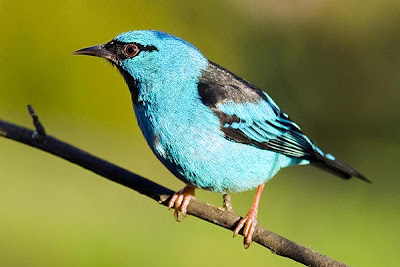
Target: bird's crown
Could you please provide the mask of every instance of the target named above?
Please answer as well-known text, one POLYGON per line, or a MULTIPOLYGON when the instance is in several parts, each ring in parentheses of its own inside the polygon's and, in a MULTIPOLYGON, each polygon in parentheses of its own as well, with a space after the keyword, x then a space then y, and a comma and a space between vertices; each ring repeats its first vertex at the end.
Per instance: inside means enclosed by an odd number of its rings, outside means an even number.
POLYGON ((137 43, 146 46, 154 46, 159 49, 170 49, 174 47, 181 49, 189 49, 198 50, 193 45, 179 38, 164 32, 152 30, 139 30, 137 31, 131 31, 122 33, 115 37, 113 40, 125 43, 137 43))

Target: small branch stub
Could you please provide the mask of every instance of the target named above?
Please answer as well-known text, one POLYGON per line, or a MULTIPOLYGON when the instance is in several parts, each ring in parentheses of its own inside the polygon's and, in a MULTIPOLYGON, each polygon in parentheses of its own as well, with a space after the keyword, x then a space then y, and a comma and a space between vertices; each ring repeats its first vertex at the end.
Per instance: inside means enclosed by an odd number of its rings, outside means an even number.
POLYGON ((223 195, 223 208, 228 211, 233 211, 231 200, 231 197, 229 193, 227 193, 223 195))
POLYGON ((45 129, 39 120, 38 116, 36 115, 35 111, 31 105, 29 105, 27 106, 30 116, 32 117, 34 128, 35 126, 35 131, 33 132, 32 137, 36 141, 41 143, 46 136, 46 134, 45 129))

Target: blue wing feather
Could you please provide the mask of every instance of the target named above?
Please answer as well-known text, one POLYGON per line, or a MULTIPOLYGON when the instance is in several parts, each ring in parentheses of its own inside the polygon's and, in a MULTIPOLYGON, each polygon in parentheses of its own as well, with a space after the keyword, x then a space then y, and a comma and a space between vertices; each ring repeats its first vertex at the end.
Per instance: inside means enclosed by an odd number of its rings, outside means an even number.
POLYGON ((203 103, 207 106, 219 117, 222 131, 229 140, 247 144, 281 153, 289 156, 301 158, 306 158, 317 153, 324 155, 312 142, 311 140, 302 133, 300 127, 295 123, 284 113, 280 109, 270 96, 253 85, 214 63, 210 62, 206 71, 204 70, 198 84, 198 89, 199 95, 203 103))
POLYGON ((302 133, 300 127, 288 118, 286 114, 280 111, 279 107, 275 103, 266 93, 263 92, 264 98, 259 98, 258 102, 247 102, 236 103, 233 101, 228 101, 215 105, 221 118, 235 116, 236 121, 223 124, 223 131, 228 139, 257 146, 264 149, 268 149, 291 157, 304 158, 314 155, 316 147, 309 138, 302 133))

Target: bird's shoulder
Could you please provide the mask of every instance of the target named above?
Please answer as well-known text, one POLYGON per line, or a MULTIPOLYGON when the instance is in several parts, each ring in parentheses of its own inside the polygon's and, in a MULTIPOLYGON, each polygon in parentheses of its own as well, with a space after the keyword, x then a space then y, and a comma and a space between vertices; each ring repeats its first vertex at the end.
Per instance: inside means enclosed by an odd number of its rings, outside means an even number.
POLYGON ((198 88, 199 94, 203 103, 209 107, 212 108, 220 104, 228 102, 242 103, 251 102, 256 102, 265 97, 262 91, 258 88, 245 80, 219 65, 209 60, 207 68, 202 71, 202 74, 199 79, 198 88))
POLYGON ((280 117, 287 118, 286 114, 282 113, 280 109, 270 96, 254 85, 226 69, 216 63, 209 61, 208 67, 203 71, 198 83, 198 91, 201 101, 218 115, 223 125, 230 122, 233 118, 234 121, 240 119, 241 122, 247 121, 247 122, 259 120, 274 120, 280 117))

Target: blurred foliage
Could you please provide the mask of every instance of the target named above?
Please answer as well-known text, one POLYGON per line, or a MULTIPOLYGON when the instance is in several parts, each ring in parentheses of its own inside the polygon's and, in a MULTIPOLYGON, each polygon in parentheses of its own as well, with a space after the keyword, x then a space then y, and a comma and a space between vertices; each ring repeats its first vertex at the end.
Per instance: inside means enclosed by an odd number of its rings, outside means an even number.
MULTIPOLYGON (((1 0, 0 5, 1 38, 0 43, 0 118, 32 127, 25 106, 32 103, 49 133, 176 190, 183 186, 155 158, 145 143, 135 122, 126 85, 116 71, 97 59, 71 56, 71 52, 80 48, 105 42, 121 32, 136 29, 158 29, 182 37, 199 47, 206 56, 266 90, 287 113, 325 150, 348 162, 373 180, 374 184, 368 185, 356 180, 342 181, 311 167, 294 167, 282 171, 268 185, 262 200, 259 219, 262 225, 295 241, 354 266, 394 266, 398 263, 396 249, 400 232, 400 183, 397 172, 400 132, 400 114, 398 105, 400 98, 400 2, 395 0, 355 0, 347 1, 320 0, 274 1, 270 0, 180 1, 176 0, 127 1, 19 1, 1 0)), ((0 266, 168 266, 241 265, 298 266, 294 262, 274 255, 255 244, 246 252, 241 246, 241 238, 231 239, 231 233, 190 217, 178 224, 173 220, 172 212, 137 194, 59 159, 5 139, 0 139, 0 266)), ((243 215, 250 206, 254 192, 233 195, 234 208, 243 215)), ((220 194, 198 191, 198 199, 217 205, 221 204, 220 194)))

